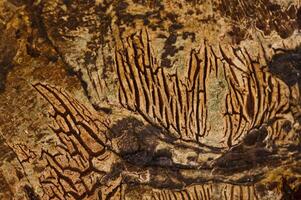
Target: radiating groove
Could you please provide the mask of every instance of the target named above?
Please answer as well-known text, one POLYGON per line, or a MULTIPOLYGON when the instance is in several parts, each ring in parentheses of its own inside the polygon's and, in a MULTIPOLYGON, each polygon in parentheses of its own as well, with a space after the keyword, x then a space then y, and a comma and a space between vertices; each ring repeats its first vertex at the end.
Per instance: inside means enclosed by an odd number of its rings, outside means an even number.
MULTIPOLYGON (((277 114, 284 115, 289 106, 288 99, 283 97, 283 91, 290 92, 287 86, 269 73, 261 68, 258 59, 253 59, 247 49, 243 48, 237 49, 220 47, 216 48, 204 42, 201 50, 191 50, 185 75, 180 74, 178 70, 174 75, 158 65, 152 51, 150 39, 147 31, 143 30, 127 39, 127 42, 122 49, 116 51, 116 65, 120 86, 120 104, 126 108, 140 113, 146 120, 164 127, 171 135, 183 140, 203 143, 203 138, 213 138, 212 134, 218 134, 224 147, 237 144, 248 131, 267 122, 277 114), (220 124, 219 129, 212 120, 217 117, 220 124), (224 82, 225 88, 215 86, 217 82, 224 82), (218 97, 215 95, 222 95, 215 104, 210 102, 218 97), (212 106, 219 107, 219 111, 213 110, 212 106), (216 94, 211 91, 217 90, 216 94)), ((279 134, 282 130, 276 130, 279 134)), ((274 135, 277 140, 278 136, 274 135)))
POLYGON ((116 154, 106 148, 108 140, 105 134, 107 127, 104 122, 105 118, 91 110, 63 91, 51 86, 44 84, 38 83, 33 86, 50 103, 55 111, 55 114, 52 116, 57 128, 52 128, 53 132, 57 135, 60 143, 56 147, 56 153, 42 150, 42 157, 47 163, 39 180, 44 193, 43 199, 54 199, 52 198, 65 199, 67 195, 69 199, 95 199, 98 191, 102 191, 102 199, 115 199, 116 196, 121 195, 117 192, 121 183, 120 181, 110 180, 105 184, 99 182, 97 177, 102 178, 108 173, 107 168, 104 164, 99 166, 92 164, 94 159, 98 159, 99 161, 104 163, 111 159, 119 159, 116 154), (112 183, 113 185, 107 186, 112 183), (90 180, 88 183, 86 180, 90 180))

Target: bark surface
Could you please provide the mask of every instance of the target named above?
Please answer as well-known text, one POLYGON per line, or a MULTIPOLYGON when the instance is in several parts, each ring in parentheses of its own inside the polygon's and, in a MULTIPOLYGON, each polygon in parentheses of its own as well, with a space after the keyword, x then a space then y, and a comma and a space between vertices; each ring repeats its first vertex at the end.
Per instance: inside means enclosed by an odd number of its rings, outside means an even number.
POLYGON ((0 199, 45 200, 143 199, 174 200, 296 200, 301 199, 301 79, 301 9, 298 0, 182 0, 178 1, 168 0, 1 0, 0 5, 0 199))

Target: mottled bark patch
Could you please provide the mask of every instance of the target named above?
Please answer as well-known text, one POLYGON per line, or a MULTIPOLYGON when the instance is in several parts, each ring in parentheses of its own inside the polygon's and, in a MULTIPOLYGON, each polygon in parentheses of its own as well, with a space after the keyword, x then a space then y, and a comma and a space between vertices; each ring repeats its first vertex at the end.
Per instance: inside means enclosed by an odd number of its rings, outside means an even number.
POLYGON ((278 4, 272 2, 268 0, 249 0, 245 1, 235 0, 222 0, 220 4, 217 4, 217 7, 223 16, 230 18, 234 23, 232 30, 228 33, 235 36, 235 42, 239 43, 240 41, 244 40, 246 35, 249 28, 253 26, 260 30, 266 35, 270 35, 272 31, 276 31, 280 36, 282 38, 287 38, 292 35, 295 30, 299 28, 298 24, 300 20, 297 14, 299 8, 295 5, 290 5, 287 9, 278 4))

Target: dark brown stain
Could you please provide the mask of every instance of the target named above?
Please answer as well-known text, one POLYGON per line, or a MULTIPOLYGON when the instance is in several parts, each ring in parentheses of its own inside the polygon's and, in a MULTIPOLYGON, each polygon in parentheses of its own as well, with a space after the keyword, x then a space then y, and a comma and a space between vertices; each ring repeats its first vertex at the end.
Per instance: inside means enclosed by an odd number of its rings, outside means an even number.
POLYGON ((283 130, 288 133, 289 132, 291 131, 292 127, 292 125, 290 121, 287 120, 283 123, 282 128, 283 130))
POLYGON ((232 28, 233 29, 229 31, 228 34, 232 39, 232 41, 234 44, 238 44, 243 40, 246 38, 247 31, 246 29, 242 29, 238 26, 237 25, 233 25, 232 28))
POLYGON ((282 177, 282 190, 283 196, 282 194, 281 200, 300 200, 301 198, 301 185, 298 185, 295 189, 291 188, 289 181, 289 180, 285 179, 287 178, 282 177))
POLYGON ((252 146, 256 144, 259 144, 261 142, 266 138, 267 134, 268 134, 266 129, 264 128, 260 128, 262 129, 254 129, 248 132, 246 136, 243 139, 243 143, 248 146, 252 146))
POLYGON ((289 86, 293 86, 294 84, 298 84, 301 89, 301 64, 300 66, 301 58, 301 48, 297 47, 296 49, 276 49, 276 53, 272 58, 268 65, 270 72, 282 80, 289 86))
POLYGON ((255 185, 256 193, 257 191, 260 195, 261 196, 265 196, 267 191, 266 185, 260 183, 255 185))
POLYGON ((28 200, 40 200, 40 199, 37 194, 36 194, 31 186, 27 185, 26 184, 23 188, 25 192, 26 193, 28 198, 30 199, 28 200))
POLYGON ((300 30, 301 26, 301 8, 298 8, 297 15, 297 19, 298 27, 300 30))
POLYGON ((296 200, 299 199, 297 200, 301 199, 301 185, 300 185, 295 189, 294 194, 294 196, 296 200))
POLYGON ((19 180, 21 180, 24 176, 23 172, 21 172, 21 171, 17 169, 16 172, 16 174, 19 180))
POLYGON ((3 176, 1 169, 0 171, 0 192, 3 194, 7 193, 8 195, 6 196, 11 197, 13 195, 13 191, 12 191, 10 186, 6 179, 5 178, 4 174, 3 176))
POLYGON ((278 183, 276 182, 272 182, 268 184, 267 183, 267 188, 268 190, 272 190, 276 188, 278 185, 278 183))
MULTIPOLYGON (((257 167, 261 166, 265 164, 272 163, 272 159, 271 156, 274 155, 267 150, 267 149, 259 147, 258 147, 250 149, 232 150, 231 150, 223 155, 215 161, 215 166, 217 171, 221 172, 223 174, 229 175, 253 169, 257 167)), ((276 162, 275 160, 273 163, 276 162)))
MULTIPOLYGON (((184 47, 182 46, 178 47, 175 45, 178 36, 176 32, 172 31, 165 41, 165 43, 163 48, 164 50, 162 54, 161 55, 161 66, 164 67, 172 67, 172 62, 170 58, 174 57, 176 53, 184 49, 184 47)), ((160 37, 162 37, 161 35, 160 37)))
POLYGON ((9 0, 7 1, 18 7, 23 5, 25 1, 26 0, 9 0))
MULTIPOLYGON (((118 1, 114 4, 114 8, 117 18, 116 22, 115 23, 119 26, 123 26, 135 28, 135 21, 140 20, 142 20, 144 24, 145 25, 153 30, 162 29, 164 29, 163 24, 163 17, 161 16, 161 12, 164 8, 164 5, 159 1, 152 1, 150 6, 149 4, 145 5, 146 1, 142 1, 136 0, 133 2, 137 4, 142 4, 142 5, 147 7, 147 5, 152 9, 142 14, 133 14, 129 12, 128 11, 127 7, 128 9, 129 4, 127 2, 123 1, 118 1), (154 18, 156 22, 153 22, 154 18)), ((120 29, 121 34, 121 36, 123 32, 122 29, 120 29)))
POLYGON ((4 91, 5 89, 5 84, 7 75, 10 70, 12 70, 13 66, 13 60, 17 52, 17 42, 15 37, 13 37, 15 32, 14 30, 5 30, 5 26, 0 26, 0 49, 1 53, 0 58, 0 93, 4 91))
POLYGON ((268 162, 273 163, 271 156, 275 153, 270 151, 265 148, 266 144, 263 141, 268 134, 266 128, 262 128, 258 129, 253 129, 243 138, 243 142, 233 147, 226 153, 216 160, 215 164, 216 168, 224 173, 229 174, 238 172, 251 169, 260 165, 268 162))
POLYGON ((98 105, 94 104, 92 104, 93 108, 97 111, 99 111, 103 112, 107 114, 112 114, 112 109, 108 107, 102 107, 98 105))

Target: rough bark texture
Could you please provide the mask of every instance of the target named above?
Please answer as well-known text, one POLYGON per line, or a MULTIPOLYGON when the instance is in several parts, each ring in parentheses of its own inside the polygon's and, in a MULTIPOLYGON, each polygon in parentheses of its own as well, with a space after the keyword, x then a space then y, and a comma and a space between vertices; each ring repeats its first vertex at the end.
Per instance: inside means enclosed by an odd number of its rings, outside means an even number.
POLYGON ((114 199, 207 200, 296 200, 301 199, 301 65, 301 9, 298 0, 177 0, 29 0, 1 0, 0 6, 0 199, 49 200, 114 199))

